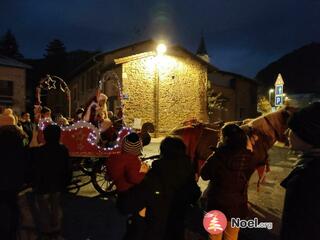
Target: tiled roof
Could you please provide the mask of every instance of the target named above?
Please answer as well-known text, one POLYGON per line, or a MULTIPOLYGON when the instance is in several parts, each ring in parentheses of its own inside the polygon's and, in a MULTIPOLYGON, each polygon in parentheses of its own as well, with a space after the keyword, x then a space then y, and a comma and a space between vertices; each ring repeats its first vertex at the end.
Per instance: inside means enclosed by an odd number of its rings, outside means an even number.
POLYGON ((6 66, 20 68, 30 69, 32 67, 28 65, 11 58, 1 55, 0 56, 0 66, 6 66))
MULTIPOLYGON (((71 73, 69 77, 71 79, 81 72, 87 69, 91 66, 99 61, 103 56, 115 53, 124 49, 133 48, 136 46, 147 44, 150 48, 150 45, 155 45, 156 47, 156 41, 152 39, 136 43, 107 52, 100 53, 96 55, 82 64, 71 73)), ((178 51, 183 52, 191 57, 195 60, 208 67, 208 71, 210 72, 218 70, 216 67, 205 61, 201 58, 193 53, 178 45, 174 45, 170 47, 169 47, 168 51, 172 50, 172 51, 176 52, 178 51)), ((148 47, 146 47, 146 51, 148 51, 148 47)))

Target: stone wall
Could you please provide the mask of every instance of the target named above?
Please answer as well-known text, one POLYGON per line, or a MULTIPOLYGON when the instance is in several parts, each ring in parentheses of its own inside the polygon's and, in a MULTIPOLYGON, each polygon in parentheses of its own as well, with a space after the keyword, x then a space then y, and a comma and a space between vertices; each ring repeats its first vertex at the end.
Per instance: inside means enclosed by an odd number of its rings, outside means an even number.
POLYGON ((129 62, 122 65, 123 72, 122 73, 122 90, 125 97, 123 101, 124 105, 124 109, 123 111, 126 124, 132 126, 134 118, 140 118, 144 122, 155 122, 154 94, 155 90, 154 84, 155 80, 155 66, 152 62, 154 57, 149 57, 142 59, 138 60, 129 62))
POLYGON ((133 123, 134 118, 141 118, 143 122, 152 121, 155 125, 159 133, 167 133, 182 122, 195 117, 201 121, 208 121, 207 110, 206 92, 207 82, 207 68, 196 61, 186 56, 174 57, 176 56, 163 55, 165 56, 152 56, 141 59, 128 62, 123 64, 123 94, 129 97, 124 101, 125 107, 124 111, 126 123, 130 125, 133 123))
POLYGON ((20 113, 25 110, 26 102, 26 74, 25 69, 19 68, 0 66, 0 80, 11 81, 13 82, 13 94, 12 101, 13 99, 12 106, 11 106, 15 112, 20 113))

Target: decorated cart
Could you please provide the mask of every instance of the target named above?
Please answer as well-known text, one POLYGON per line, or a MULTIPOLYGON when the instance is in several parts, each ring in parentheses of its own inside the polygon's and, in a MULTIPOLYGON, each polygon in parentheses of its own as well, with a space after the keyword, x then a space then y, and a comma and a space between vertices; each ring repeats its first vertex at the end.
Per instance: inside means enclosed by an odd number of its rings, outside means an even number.
MULTIPOLYGON (((82 120, 74 122, 70 125, 65 126, 58 124, 61 128, 61 135, 60 142, 68 148, 70 157, 75 161, 82 171, 90 177, 93 185, 98 192, 111 194, 115 192, 115 187, 108 177, 105 161, 111 155, 121 153, 121 144, 124 137, 134 130, 124 125, 122 119, 112 123, 112 127, 107 128, 112 130, 112 137, 107 142, 102 140, 103 129, 99 128, 87 121, 82 120)), ((58 125, 57 123, 51 120, 51 118, 41 118, 40 114, 41 104, 40 95, 41 97, 41 89, 56 89, 56 83, 58 83, 61 91, 67 94, 69 119, 71 119, 71 102, 70 91, 67 85, 62 79, 55 76, 46 75, 48 76, 46 78, 41 80, 39 85, 36 90, 35 119, 39 113, 38 120, 38 129, 37 133, 34 137, 36 144, 43 144, 44 142, 43 131, 46 126, 52 124, 58 125)), ((150 141, 150 137, 149 132, 153 132, 154 130, 153 124, 146 122, 138 133, 140 136, 144 145, 147 145, 150 141)), ((102 81, 100 81, 99 88, 101 90, 102 81)), ((119 95, 121 101, 122 96, 121 91, 119 95)))

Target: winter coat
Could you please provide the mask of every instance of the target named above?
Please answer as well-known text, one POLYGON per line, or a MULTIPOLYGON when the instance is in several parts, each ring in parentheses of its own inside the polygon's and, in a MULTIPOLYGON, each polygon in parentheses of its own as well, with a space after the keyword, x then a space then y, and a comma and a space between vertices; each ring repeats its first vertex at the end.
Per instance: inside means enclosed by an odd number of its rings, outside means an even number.
POLYGON ((188 162, 187 167, 183 167, 183 165, 170 166, 170 160, 168 161, 162 159, 154 161, 151 168, 141 183, 134 187, 128 190, 128 194, 131 195, 131 201, 120 204, 120 208, 125 212, 130 213, 135 213, 146 206, 145 228, 142 240, 169 240, 173 239, 178 240, 183 239, 184 229, 184 219, 189 205, 197 200, 201 194, 200 189, 196 183, 190 160, 190 159, 186 157, 180 161, 188 162))
POLYGON ((0 159, 1 163, 1 167, 3 170, 0 176, 0 191, 17 192, 20 190, 25 180, 27 161, 26 156, 26 152, 23 143, 23 136, 20 131, 16 126, 12 125, 6 126, 0 126, 0 137, 1 155, 0 159))
POLYGON ((227 146, 223 146, 216 149, 216 150, 206 161, 201 170, 200 174, 203 180, 210 180, 209 184, 206 190, 207 206, 206 205, 207 211, 214 210, 219 210, 225 214, 228 220, 232 217, 244 218, 248 215, 247 199, 248 201, 247 195, 248 183, 251 175, 255 167, 252 158, 252 152, 246 149, 231 149, 227 146))
POLYGON ((28 121, 22 122, 21 120, 20 125, 21 125, 24 132, 28 135, 28 139, 29 143, 31 142, 33 135, 33 131, 34 125, 33 123, 29 121, 28 123, 28 121))
POLYGON ((122 192, 127 190, 131 187, 141 182, 145 175, 145 173, 139 172, 141 167, 141 161, 138 156, 132 154, 126 153, 120 153, 122 154, 113 155, 106 161, 106 165, 108 170, 109 177, 113 180, 117 188, 117 191, 122 192))
POLYGON ((70 182, 72 177, 72 171, 71 162, 69 156, 68 149, 64 145, 58 144, 46 144, 42 146, 33 148, 30 149, 31 153, 30 152, 31 157, 32 171, 31 175, 33 187, 36 193, 43 194, 59 192, 63 192, 67 186, 70 182))
POLYGON ((280 240, 307 239, 318 239, 320 224, 320 207, 319 203, 320 189, 319 185, 320 171, 320 149, 315 149, 304 153, 299 157, 300 161, 294 169, 289 175, 281 184, 286 190, 282 219, 281 236, 280 240))

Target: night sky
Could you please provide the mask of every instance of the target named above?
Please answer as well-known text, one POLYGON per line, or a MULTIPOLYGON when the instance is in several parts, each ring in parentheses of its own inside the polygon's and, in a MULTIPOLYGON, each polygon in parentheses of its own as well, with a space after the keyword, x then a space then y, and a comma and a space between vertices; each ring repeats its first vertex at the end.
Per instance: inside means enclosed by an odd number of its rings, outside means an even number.
POLYGON ((223 70, 230 71, 252 77, 261 69, 274 60, 295 49, 312 42, 320 42, 320 0, 170 0, 117 0, 111 1, 104 0, 0 0, 0 35, 4 34, 10 28, 16 37, 21 53, 27 58, 39 58, 43 56, 47 43, 56 37, 63 41, 68 51, 79 49, 106 51, 151 38, 158 39, 163 39, 172 44, 180 44, 194 53, 197 49, 202 31, 205 37, 207 48, 213 64, 223 70))

